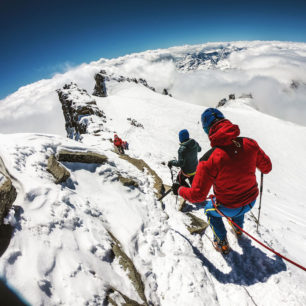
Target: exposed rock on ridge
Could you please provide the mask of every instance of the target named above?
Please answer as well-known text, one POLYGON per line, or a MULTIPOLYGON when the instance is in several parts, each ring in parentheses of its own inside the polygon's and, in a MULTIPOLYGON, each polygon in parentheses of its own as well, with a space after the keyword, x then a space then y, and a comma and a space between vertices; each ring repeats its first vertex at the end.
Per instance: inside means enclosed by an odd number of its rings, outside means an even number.
POLYGON ((97 133, 98 132, 103 129, 103 126, 106 121, 106 117, 103 111, 99 109, 96 105, 96 101, 88 94, 86 90, 80 88, 74 83, 66 84, 62 89, 58 89, 57 92, 61 103, 66 123, 65 126, 67 133, 67 137, 72 139, 79 140, 81 134, 93 132, 97 133))
POLYGON ((96 81, 95 87, 93 93, 93 95, 101 97, 106 97, 107 95, 106 87, 105 83, 106 77, 106 73, 103 69, 101 72, 96 74, 94 78, 95 78, 95 83, 96 81))
POLYGON ((140 159, 133 158, 127 155, 120 155, 120 158, 126 160, 130 163, 132 164, 140 170, 143 171, 146 169, 153 178, 154 179, 154 183, 155 195, 158 197, 160 197, 163 193, 165 190, 162 180, 153 169, 150 168, 147 163, 140 159))
POLYGON ((17 196, 17 192, 15 188, 12 184, 11 180, 0 172, 0 226, 3 222, 3 220, 6 215, 9 211, 11 207, 17 196))
POLYGON ((148 85, 147 81, 145 79, 139 78, 140 79, 126 77, 121 75, 119 76, 114 75, 116 74, 110 74, 109 76, 105 70, 101 70, 100 72, 95 75, 95 79, 96 83, 94 88, 93 95, 101 97, 106 97, 107 95, 107 91, 106 82, 115 81, 120 83, 121 82, 127 82, 131 83, 140 84, 155 92, 157 90, 153 87, 148 85))
POLYGON ((53 175, 55 179, 55 183, 58 184, 66 181, 70 176, 70 172, 62 165, 57 161, 54 155, 51 155, 48 160, 48 162, 47 171, 53 175))
MULTIPOLYGON (((114 236, 112 233, 108 232, 111 237, 113 241, 112 249, 114 253, 115 257, 117 257, 121 266, 127 271, 128 276, 130 279, 139 296, 143 301, 144 305, 148 305, 148 303, 144 292, 145 290, 144 285, 142 281, 141 276, 137 270, 136 269, 132 261, 126 254, 123 250, 120 243, 114 236)), ((139 305, 138 303, 132 304, 135 305, 139 305)))
POLYGON ((65 150, 61 150, 58 154, 58 160, 64 162, 70 162, 89 163, 104 164, 109 159, 104 155, 103 155, 93 152, 78 152, 65 150))

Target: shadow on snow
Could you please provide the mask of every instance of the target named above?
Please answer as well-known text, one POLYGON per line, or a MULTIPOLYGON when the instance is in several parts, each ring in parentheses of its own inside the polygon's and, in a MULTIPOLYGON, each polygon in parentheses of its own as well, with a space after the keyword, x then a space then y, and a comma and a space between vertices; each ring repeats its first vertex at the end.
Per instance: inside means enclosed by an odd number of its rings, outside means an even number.
POLYGON ((245 237, 238 238, 238 243, 244 252, 241 254, 232 249, 230 253, 222 258, 221 259, 221 254, 216 252, 215 256, 220 256, 220 260, 224 259, 231 268, 231 272, 225 273, 216 267, 201 253, 199 249, 192 245, 188 238, 180 234, 182 236, 186 239, 191 246, 195 255, 202 261, 202 263, 215 278, 221 283, 225 284, 230 283, 249 286, 259 282, 266 282, 272 275, 288 270, 283 260, 279 257, 275 255, 274 258, 267 257, 267 254, 251 244, 251 240, 245 237))

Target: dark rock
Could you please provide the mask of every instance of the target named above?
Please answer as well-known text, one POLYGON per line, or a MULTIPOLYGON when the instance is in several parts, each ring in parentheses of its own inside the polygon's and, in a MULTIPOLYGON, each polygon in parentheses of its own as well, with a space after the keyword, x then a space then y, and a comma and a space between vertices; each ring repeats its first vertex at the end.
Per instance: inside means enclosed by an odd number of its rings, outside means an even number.
POLYGON ((65 119, 65 126, 67 133, 67 137, 78 140, 82 134, 88 133, 89 126, 93 126, 93 129, 97 129, 97 126, 102 126, 106 121, 106 117, 103 111, 99 109, 96 105, 96 101, 88 94, 86 90, 78 88, 78 86, 74 83, 64 85, 63 89, 58 89, 57 91, 60 101, 62 105, 63 112, 65 119))
POLYGON ((120 158, 125 160, 132 164, 140 170, 143 171, 146 169, 153 178, 154 180, 154 185, 155 193, 158 198, 164 194, 165 188, 163 184, 162 180, 153 169, 150 168, 148 164, 141 159, 139 159, 133 158, 127 155, 120 155, 120 158))
POLYGON ((106 77, 106 73, 103 69, 101 72, 96 74, 94 78, 95 78, 95 82, 96 82, 94 90, 93 95, 101 97, 107 97, 106 84, 105 86, 106 77))
POLYGON ((8 247, 10 243, 11 238, 13 233, 13 229, 15 229, 9 224, 3 224, 1 225, 0 226, 0 257, 4 254, 8 247))
POLYGON ((138 122, 134 119, 130 118, 128 118, 126 119, 131 122, 129 123, 133 126, 137 127, 144 128, 143 124, 142 124, 138 122))
POLYGON ((99 153, 89 152, 78 152, 65 150, 61 150, 58 154, 58 161, 65 162, 70 162, 89 163, 104 164, 108 159, 105 155, 97 154, 99 153))
POLYGON ((195 234, 197 233, 202 234, 206 229, 209 226, 208 223, 203 220, 192 214, 187 212, 186 214, 191 218, 191 224, 187 228, 191 234, 195 234))
MULTIPOLYGON (((143 301, 145 305, 148 305, 146 297, 144 291, 144 285, 142 281, 141 276, 134 266, 133 262, 127 255, 122 248, 120 242, 116 239, 112 233, 108 232, 112 239, 114 243, 113 244, 112 249, 116 258, 118 258, 119 262, 119 263, 123 268, 123 269, 127 271, 128 276, 140 297, 143 301)), ((127 301, 125 298, 129 299, 120 292, 121 296, 127 301)), ((137 302, 132 304, 130 305, 139 305, 137 302)), ((119 292, 118 290, 115 291, 119 292)))
POLYGON ((217 108, 225 105, 227 101, 226 98, 224 98, 218 102, 217 108))
POLYGON ((115 81, 120 83, 125 82, 140 84, 155 92, 156 91, 154 87, 148 85, 147 81, 145 79, 141 78, 138 79, 134 78, 127 77, 120 75, 120 76, 113 74, 108 75, 105 70, 101 70, 98 74, 95 75, 95 79, 96 83, 94 90, 93 95, 102 97, 106 97, 107 93, 106 82, 111 81, 115 81))
POLYGON ((169 91, 165 88, 164 88, 162 93, 163 95, 167 95, 171 97, 173 96, 168 92, 169 91))
POLYGON ((290 83, 290 88, 293 89, 298 89, 300 85, 300 82, 296 81, 297 80, 292 80, 291 85, 290 83))
POLYGON ((122 305, 127 306, 143 306, 148 304, 140 304, 134 300, 131 299, 117 289, 113 287, 111 287, 108 291, 106 300, 107 300, 108 303, 114 306, 118 306, 122 305))
POLYGON ((119 176, 119 180, 123 185, 128 187, 130 186, 137 187, 139 186, 137 182, 134 180, 130 178, 124 177, 120 175, 119 176))
POLYGON ((48 162, 47 171, 53 175, 55 179, 55 183, 58 184, 66 181, 70 176, 70 172, 62 165, 57 161, 54 155, 51 155, 48 160, 48 162))
POLYGON ((141 78, 139 80, 138 78, 138 83, 139 83, 150 89, 155 92, 156 91, 154 87, 149 86, 146 80, 141 78))
POLYGON ((229 100, 235 100, 235 94, 229 94, 229 100))
POLYGON ((1 173, 0 174, 0 226, 3 222, 3 220, 5 216, 6 216, 10 209, 17 196, 17 192, 10 179, 1 173))

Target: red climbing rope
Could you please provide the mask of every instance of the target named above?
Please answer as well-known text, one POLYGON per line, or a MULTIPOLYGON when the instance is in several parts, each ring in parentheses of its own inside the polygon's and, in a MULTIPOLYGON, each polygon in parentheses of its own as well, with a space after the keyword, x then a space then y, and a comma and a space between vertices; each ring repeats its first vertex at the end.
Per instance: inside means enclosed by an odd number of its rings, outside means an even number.
POLYGON ((294 265, 305 271, 306 271, 306 268, 299 264, 293 261, 279 253, 274 250, 258 240, 250 234, 245 231, 230 218, 222 213, 217 207, 216 202, 215 204, 215 199, 214 195, 210 195, 209 197, 211 200, 214 206, 214 207, 219 214, 227 219, 235 226, 248 236, 259 244, 275 254, 280 257, 294 265))

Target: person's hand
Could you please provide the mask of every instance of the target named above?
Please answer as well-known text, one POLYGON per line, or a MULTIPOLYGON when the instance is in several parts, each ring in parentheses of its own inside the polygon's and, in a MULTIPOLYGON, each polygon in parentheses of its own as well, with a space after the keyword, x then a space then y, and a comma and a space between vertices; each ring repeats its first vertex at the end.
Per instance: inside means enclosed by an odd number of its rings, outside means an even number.
POLYGON ((181 186, 178 182, 174 182, 172 186, 172 190, 174 194, 174 195, 178 195, 178 190, 181 186))
POLYGON ((170 160, 167 165, 170 169, 172 168, 172 164, 170 160))

